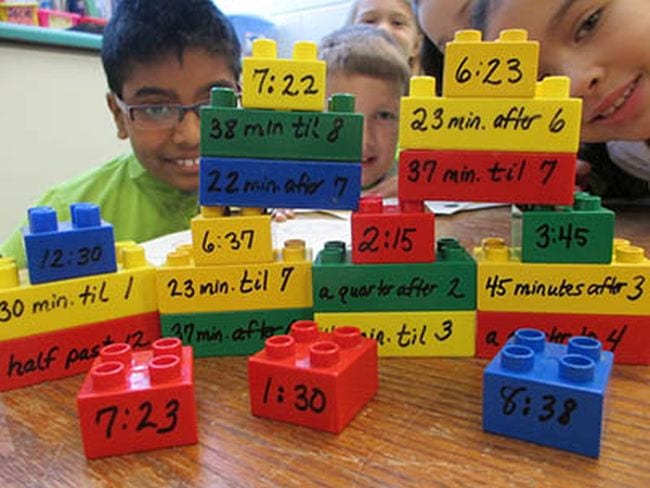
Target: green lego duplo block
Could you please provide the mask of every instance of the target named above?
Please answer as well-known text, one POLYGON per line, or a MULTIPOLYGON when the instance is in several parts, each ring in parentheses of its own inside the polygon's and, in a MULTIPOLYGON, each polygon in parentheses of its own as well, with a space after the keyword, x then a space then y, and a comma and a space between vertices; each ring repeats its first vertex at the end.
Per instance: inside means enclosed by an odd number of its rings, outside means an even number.
POLYGON ((212 90, 211 107, 201 107, 201 125, 200 152, 202 156, 241 157, 286 160, 314 160, 352 162, 358 163, 361 159, 363 128, 363 114, 354 113, 354 96, 346 94, 335 94, 329 99, 329 112, 298 112, 237 108, 235 95, 232 90, 224 88, 216 88, 212 90))
POLYGON ((274 335, 287 334, 292 323, 297 320, 311 320, 313 316, 313 310, 309 308, 294 308, 290 309, 260 310, 247 310, 235 312, 220 312, 177 314, 160 314, 162 337, 176 337, 182 340, 183 344, 192 346, 196 357, 247 355, 255 353, 264 347, 265 340, 274 335))
POLYGON ((314 312, 335 312, 453 310, 470 310, 476 307, 476 262, 455 239, 441 239, 437 241, 436 261, 431 263, 371 264, 352 264, 350 253, 342 242, 332 241, 325 244, 312 265, 314 312))
POLYGON ((573 207, 559 206, 547 206, 513 207, 512 216, 512 242, 517 251, 521 248, 521 262, 554 263, 597 263, 606 264, 611 263, 615 216, 614 212, 602 207, 600 197, 581 192, 576 193, 573 207))

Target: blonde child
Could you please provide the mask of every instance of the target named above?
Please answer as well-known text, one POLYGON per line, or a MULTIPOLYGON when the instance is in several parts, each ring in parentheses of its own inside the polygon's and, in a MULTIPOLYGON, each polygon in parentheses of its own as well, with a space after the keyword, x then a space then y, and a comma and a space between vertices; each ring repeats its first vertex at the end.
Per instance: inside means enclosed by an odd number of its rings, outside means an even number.
POLYGON ((382 30, 369 26, 352 26, 333 32, 321 41, 319 52, 321 57, 327 64, 327 93, 352 93, 356 99, 356 111, 364 115, 363 151, 362 158, 362 186, 366 192, 379 193, 386 197, 395 196, 397 192, 396 165, 395 159, 399 126, 398 122, 400 98, 407 93, 410 72, 403 56, 393 40, 382 30))
POLYGON ((420 53, 422 45, 423 36, 417 21, 411 0, 356 0, 352 4, 347 21, 346 26, 363 24, 377 27, 391 34, 404 51, 413 75, 420 74, 420 53))

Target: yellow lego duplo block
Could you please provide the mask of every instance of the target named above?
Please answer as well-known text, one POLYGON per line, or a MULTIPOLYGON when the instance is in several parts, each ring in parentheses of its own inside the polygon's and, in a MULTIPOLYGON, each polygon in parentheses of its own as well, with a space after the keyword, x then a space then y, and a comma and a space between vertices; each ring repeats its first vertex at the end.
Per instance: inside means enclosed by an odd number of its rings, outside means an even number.
POLYGON ((476 312, 472 311, 430 311, 386 312, 376 311, 372 312, 330 313, 314 313, 314 320, 322 330, 329 331, 333 328, 341 326, 354 326, 360 328, 365 337, 377 339, 379 356, 475 356, 476 312))
POLYGON ((292 59, 278 59, 275 40, 267 39, 258 39, 253 42, 252 56, 244 58, 242 69, 242 104, 244 108, 255 108, 280 110, 323 111, 325 107, 325 99, 326 67, 325 62, 317 59, 317 45, 309 41, 299 41, 294 44, 292 59))
POLYGON ((522 29, 509 29, 501 32, 498 41, 482 41, 481 32, 476 30, 457 31, 454 40, 446 44, 444 62, 443 93, 445 97, 524 98, 533 98, 535 94, 538 70, 539 42, 528 40, 527 32, 522 29))
POLYGON ((270 263, 232 264, 216 266, 198 266, 193 263, 189 253, 176 251, 168 254, 166 264, 156 271, 157 276, 156 285, 160 313, 187 313, 299 308, 311 307, 313 303, 312 290, 312 272, 311 257, 304 245, 304 241, 293 240, 286 242, 282 250, 276 252, 275 261, 270 263))
POLYGON ((145 261, 143 248, 139 246, 131 246, 120 251, 122 265, 116 272, 32 285, 25 281, 21 283, 15 261, 10 258, 3 258, 0 262, 0 340, 12 339, 155 311, 157 307, 155 287, 155 269, 145 261))
POLYGON ((479 150, 538 152, 575 153, 578 149, 581 118, 581 100, 569 97, 569 77, 548 77, 537 84, 535 97, 528 99, 504 98, 452 98, 435 96, 435 79, 430 77, 412 77, 410 95, 401 99, 399 145, 403 149, 479 150))
POLYGON ((248 208, 242 209, 242 214, 235 216, 225 216, 225 209, 221 207, 201 207, 201 214, 193 218, 191 222, 191 230, 193 245, 193 257, 196 265, 212 265, 246 263, 257 263, 272 262, 274 258, 271 230, 271 216, 263 213, 263 209, 248 208))
POLYGON ((522 263, 513 250, 507 247, 501 238, 484 239, 482 246, 474 251, 478 266, 477 293, 478 309, 482 311, 569 313, 622 315, 650 315, 650 260, 645 257, 643 249, 635 246, 619 245, 615 248, 615 255, 611 264, 578 264, 522 263))

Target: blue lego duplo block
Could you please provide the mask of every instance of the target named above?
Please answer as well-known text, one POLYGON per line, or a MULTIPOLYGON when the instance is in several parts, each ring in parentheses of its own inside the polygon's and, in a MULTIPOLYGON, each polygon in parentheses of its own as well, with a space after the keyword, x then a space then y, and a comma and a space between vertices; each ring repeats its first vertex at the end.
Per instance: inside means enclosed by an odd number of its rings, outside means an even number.
POLYGON ((604 414, 604 403, 609 379, 613 364, 613 354, 602 350, 601 343, 596 339, 580 336, 571 338, 567 345, 548 343, 543 332, 535 329, 519 329, 512 338, 489 364, 484 372, 483 399, 483 427, 485 431, 561 449, 592 457, 599 457, 604 414))
POLYGON ((208 206, 229 205, 247 207, 313 208, 327 209, 356 210, 361 190, 361 164, 357 162, 338 162, 250 159, 202 157, 200 164, 200 174, 199 197, 201 205, 208 206))
POLYGON ((70 278, 116 272, 116 261, 113 226, 101 220, 99 206, 88 203, 75 203, 70 206, 71 221, 59 222, 55 210, 49 207, 33 207, 28 210, 28 226, 23 229, 25 249, 31 284, 51 282, 70 278))

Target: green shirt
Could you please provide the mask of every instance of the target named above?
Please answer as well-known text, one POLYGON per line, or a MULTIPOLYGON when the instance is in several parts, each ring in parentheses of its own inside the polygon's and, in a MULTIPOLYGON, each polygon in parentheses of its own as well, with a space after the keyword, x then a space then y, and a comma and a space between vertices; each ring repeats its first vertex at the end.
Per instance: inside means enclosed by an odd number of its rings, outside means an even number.
MULTIPOLYGON (((60 221, 70 220, 69 204, 83 202, 95 203, 100 206, 102 219, 114 225, 115 240, 131 240, 141 242, 167 234, 188 229, 190 219, 198 213, 197 194, 176 189, 154 177, 140 164, 133 153, 120 156, 101 166, 50 189, 38 202, 37 206, 49 206, 55 209, 60 221)), ((19 227, 0 248, 0 253, 4 256, 15 257, 20 268, 25 266, 22 233, 19 227)))

